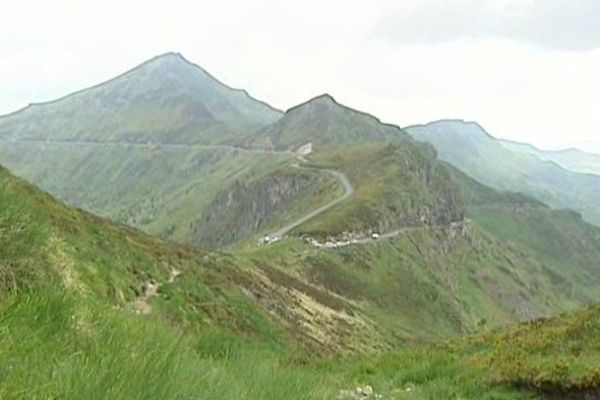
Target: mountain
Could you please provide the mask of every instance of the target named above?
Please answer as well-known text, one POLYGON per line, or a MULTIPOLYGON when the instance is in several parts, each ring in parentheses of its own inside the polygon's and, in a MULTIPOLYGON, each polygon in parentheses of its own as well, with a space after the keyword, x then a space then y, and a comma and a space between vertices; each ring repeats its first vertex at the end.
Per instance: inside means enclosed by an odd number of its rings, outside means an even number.
POLYGON ((579 306, 597 296, 600 230, 584 223, 573 213, 557 212, 521 196, 494 192, 457 171, 448 170, 453 181, 464 189, 463 199, 472 219, 461 224, 408 230, 388 239, 331 250, 319 249, 293 237, 269 246, 237 253, 209 253, 164 241, 65 206, 0 167, 0 286, 0 330, 0 371, 4 372, 0 390, 4 398, 97 398, 126 395, 134 399, 194 397, 198 392, 224 399, 250 398, 334 398, 359 384, 372 384, 378 392, 389 396, 409 388, 427 398, 445 398, 455 392, 470 400, 493 394, 515 399, 528 398, 527 380, 537 371, 555 371, 540 358, 521 369, 507 369, 513 354, 534 351, 554 364, 567 357, 577 375, 573 382, 589 382, 594 358, 581 358, 574 346, 589 347, 595 330, 593 314, 580 314, 570 318, 566 330, 552 328, 556 322, 525 334, 532 340, 512 342, 509 336, 479 336, 449 345, 418 346, 423 341, 441 339, 538 315, 579 306), (534 229, 545 232, 532 246, 526 239, 534 229), (342 362, 320 356, 354 352, 342 362), (551 357, 543 349, 561 349, 561 356, 551 357), (488 223, 490 210, 497 222, 488 223), (565 341, 574 345, 567 349, 560 345, 565 341), (550 247, 554 253, 539 258, 550 247), (547 223, 551 230, 532 221, 547 223))
POLYGON ((501 144, 508 149, 514 152, 533 155, 544 161, 552 161, 558 164, 568 170, 576 172, 600 175, 600 155, 586 152, 573 148, 551 151, 541 150, 531 145, 507 140, 500 140, 501 144))
POLYGON ((398 127, 382 123, 375 117, 340 104, 330 95, 324 94, 288 110, 282 118, 262 130, 248 140, 255 144, 283 150, 296 148, 307 143, 311 143, 317 148, 350 147, 365 143, 394 140, 405 135, 398 127))
POLYGON ((425 125, 411 127, 404 129, 417 140, 430 143, 435 147, 441 159, 450 163, 479 181, 496 189, 523 193, 533 197, 555 208, 570 209, 581 213, 586 220, 600 225, 600 213, 596 206, 600 193, 600 176, 578 173, 566 170, 554 162, 540 160, 537 156, 512 151, 486 132, 482 127, 475 123, 456 120, 435 122, 425 125))
MULTIPOLYGON (((520 328, 503 328, 508 324, 577 310, 600 299, 600 229, 585 222, 577 212, 554 210, 524 194, 493 190, 437 157, 433 146, 416 141, 399 128, 380 123, 376 118, 341 105, 324 95, 289 111, 256 130, 232 128, 241 124, 236 116, 210 111, 212 118, 197 136, 168 135, 169 119, 182 120, 177 107, 164 109, 164 130, 118 130, 126 139, 104 141, 66 136, 49 141, 17 136, 31 124, 11 125, 10 141, 0 144, 0 158, 21 175, 72 204, 115 219, 116 223, 68 206, 0 167, 0 365, 2 398, 147 398, 300 399, 364 398, 370 384, 385 398, 535 398, 535 389, 548 390, 549 374, 558 374, 563 389, 573 382, 593 382, 595 362, 591 356, 576 364, 573 356, 593 349, 594 319, 579 313, 567 318, 567 332, 551 330, 520 328), (562 358, 544 358, 545 349, 559 349, 575 370, 561 363, 562 358), (281 231, 270 245, 259 244, 259 237, 281 231), (300 157, 289 151, 309 143, 314 146, 300 157), (535 364, 524 365, 520 357, 528 352, 536 354, 535 364), (565 379, 564 371, 583 372, 581 381, 565 379), (123 223, 175 240, 166 242, 123 223), (231 133, 215 136, 214 126, 227 126, 231 133), (221 251, 204 251, 198 246, 215 247, 221 251)), ((473 153, 491 157, 497 146, 492 137, 477 138, 478 127, 471 124, 460 145, 464 158, 473 153)), ((170 91, 152 91, 142 84, 140 97, 155 105, 170 97, 170 91)), ((134 122, 140 96, 123 110, 124 128, 134 122)), ((506 158, 512 174, 529 167, 506 158)), ((213 94, 197 96, 208 110, 213 94)), ((495 172, 499 167, 482 163, 481 167, 495 172)), ((531 156, 519 156, 558 169, 531 156)), ((161 69, 157 78, 172 76, 161 69)))
POLYGON ((283 114, 265 103, 255 100, 242 90, 233 89, 221 83, 204 70, 186 60, 179 54, 170 53, 155 58, 109 81, 49 103, 37 104, 15 113, 0 118, 0 161, 13 171, 70 204, 109 218, 179 241, 194 240, 190 221, 200 217, 205 206, 212 201, 220 186, 243 180, 260 179, 289 155, 250 151, 216 143, 235 142, 236 138, 258 130, 278 119, 283 114))
POLYGON ((281 113, 266 104, 251 97, 244 91, 230 88, 212 77, 209 73, 175 53, 169 53, 150 60, 135 68, 109 81, 51 102, 31 105, 20 111, 0 118, 0 141, 60 141, 162 143, 205 143, 219 141, 236 134, 260 129, 279 118, 281 113))

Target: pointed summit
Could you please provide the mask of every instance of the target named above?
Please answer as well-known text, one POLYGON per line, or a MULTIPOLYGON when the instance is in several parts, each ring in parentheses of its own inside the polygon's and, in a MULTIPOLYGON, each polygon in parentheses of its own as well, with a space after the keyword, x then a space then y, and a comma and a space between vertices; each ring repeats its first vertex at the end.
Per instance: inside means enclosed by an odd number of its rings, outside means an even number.
POLYGON ((130 70, 108 81, 49 103, 38 104, 0 119, 0 137, 18 141, 23 138, 48 141, 57 140, 129 141, 134 142, 183 143, 201 143, 206 144, 233 138, 240 134, 259 130, 278 119, 282 113, 263 102, 256 100, 243 90, 232 88, 219 81, 202 68, 190 62, 178 53, 170 52, 153 58, 130 70), (20 126, 18 130, 11 127, 20 126))
POLYGON ((326 93, 313 98, 297 106, 290 108, 282 118, 261 132, 259 142, 263 145, 269 144, 279 149, 293 149, 310 141, 316 148, 323 147, 335 148, 356 146, 368 142, 395 140, 408 137, 396 126, 385 124, 372 115, 352 109, 337 102, 334 97, 326 93))
POLYGON ((327 93, 325 93, 320 95, 313 98, 314 99, 309 100, 309 102, 323 104, 338 104, 334 97, 327 93))
POLYGON ((318 96, 314 97, 307 101, 291 108, 286 112, 292 112, 296 110, 308 108, 331 108, 334 106, 340 106, 340 104, 336 101, 334 97, 329 94, 325 93, 318 96))

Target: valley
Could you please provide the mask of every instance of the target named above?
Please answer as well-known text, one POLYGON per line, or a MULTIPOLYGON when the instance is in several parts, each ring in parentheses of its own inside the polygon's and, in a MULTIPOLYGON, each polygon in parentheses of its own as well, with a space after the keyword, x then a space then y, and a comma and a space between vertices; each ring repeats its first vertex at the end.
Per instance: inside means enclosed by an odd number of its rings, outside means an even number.
POLYGON ((595 208, 597 176, 570 171, 535 155, 509 150, 475 124, 449 120, 405 129, 384 122, 340 103, 329 94, 317 96, 284 112, 228 86, 178 54, 169 53, 150 60, 112 80, 52 102, 34 105, 0 119, 0 306, 0 374, 0 398, 199 398, 246 399, 375 399, 540 399, 562 396, 594 396, 599 387, 594 339, 600 325, 595 304, 600 301, 600 230, 595 208))

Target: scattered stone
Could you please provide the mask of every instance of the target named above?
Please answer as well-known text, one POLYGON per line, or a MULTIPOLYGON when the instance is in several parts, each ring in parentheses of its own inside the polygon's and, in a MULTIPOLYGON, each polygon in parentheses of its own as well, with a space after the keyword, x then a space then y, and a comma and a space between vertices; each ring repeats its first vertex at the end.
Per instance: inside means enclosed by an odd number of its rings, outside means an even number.
POLYGON ((368 385, 363 387, 358 387, 353 390, 340 390, 340 391, 337 397, 338 400, 376 400, 383 399, 382 395, 375 392, 371 386, 368 385))
POLYGON ((154 280, 147 281, 144 287, 144 293, 147 298, 152 297, 154 297, 158 295, 158 286, 154 280))
POLYGON ((182 274, 182 271, 179 270, 175 268, 173 268, 170 273, 170 275, 168 281, 169 283, 173 283, 178 276, 182 274))

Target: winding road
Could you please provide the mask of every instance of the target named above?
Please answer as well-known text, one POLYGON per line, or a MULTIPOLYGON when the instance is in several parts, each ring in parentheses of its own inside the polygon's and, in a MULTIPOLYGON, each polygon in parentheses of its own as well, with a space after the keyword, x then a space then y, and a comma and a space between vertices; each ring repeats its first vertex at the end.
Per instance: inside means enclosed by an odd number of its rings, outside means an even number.
POLYGON ((171 143, 133 142, 124 140, 112 141, 73 140, 51 140, 23 139, 25 140, 12 141, 0 140, 0 144, 8 145, 23 144, 31 144, 44 145, 97 147, 114 146, 138 148, 153 148, 176 149, 204 148, 209 149, 221 149, 234 151, 238 152, 260 154, 271 155, 295 156, 295 153, 291 151, 283 151, 255 148, 248 148, 239 146, 219 144, 189 144, 171 143))
POLYGON ((353 186, 345 174, 339 171, 328 169, 323 169, 314 167, 298 166, 300 168, 314 169, 328 173, 334 176, 342 185, 344 189, 344 193, 340 197, 321 207, 312 211, 293 222, 268 235, 272 239, 277 238, 281 238, 300 225, 312 219, 333 207, 351 196, 355 190, 353 186))
MULTIPOLYGON (((321 214, 347 199, 354 194, 355 188, 343 172, 336 170, 303 165, 307 160, 292 151, 283 151, 255 148, 249 148, 231 145, 205 144, 150 143, 122 141, 62 140, 43 140, 29 139, 31 140, 8 141, 0 140, 0 144, 15 144, 24 143, 44 145, 85 146, 95 147, 112 146, 143 148, 185 149, 194 148, 223 149, 239 152, 269 155, 277 155, 297 158, 299 162, 293 167, 318 170, 334 176, 343 187, 344 193, 336 199, 308 213, 289 224, 269 234, 270 244, 282 238, 297 227, 321 214)), ((420 226, 403 228, 390 232, 381 234, 378 238, 369 237, 355 240, 345 243, 339 243, 334 247, 340 247, 357 244, 366 244, 392 238, 401 234, 423 229, 436 229, 447 228, 448 226, 420 226)), ((323 244, 319 244, 318 247, 328 247, 323 244)))

